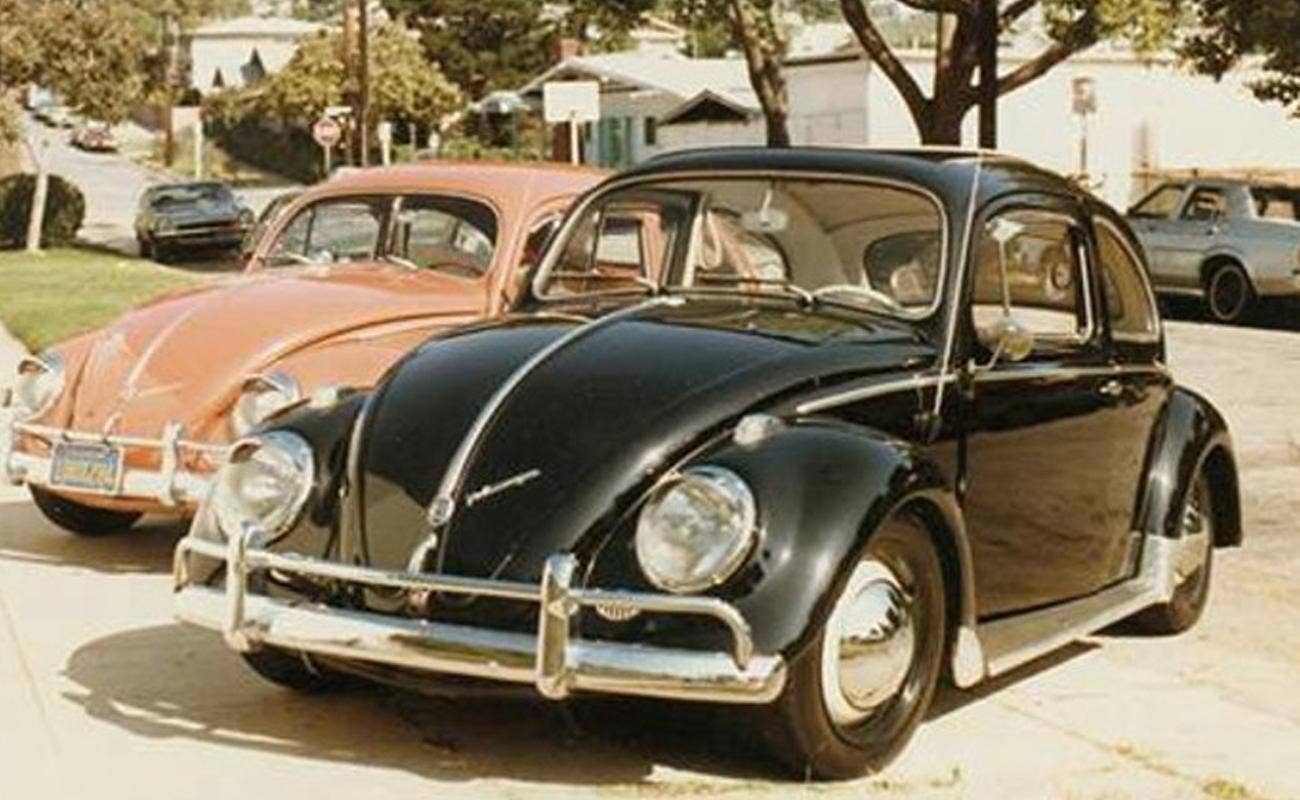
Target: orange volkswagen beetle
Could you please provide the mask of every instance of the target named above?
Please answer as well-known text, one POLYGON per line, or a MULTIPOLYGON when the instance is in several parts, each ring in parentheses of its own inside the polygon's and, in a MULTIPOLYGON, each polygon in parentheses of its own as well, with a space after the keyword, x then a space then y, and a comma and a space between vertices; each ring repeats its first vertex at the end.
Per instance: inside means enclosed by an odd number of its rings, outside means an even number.
POLYGON ((96 536, 128 528, 145 512, 189 516, 231 441, 274 414, 297 403, 331 403, 345 387, 369 387, 402 354, 439 329, 503 311, 568 204, 603 177, 600 171, 549 165, 433 163, 352 172, 301 193, 273 213, 248 257, 245 273, 231 280, 164 297, 131 311, 101 330, 79 335, 22 362, 10 402, 15 420, 0 433, 0 477, 28 485, 36 503, 51 521, 74 533, 96 536))

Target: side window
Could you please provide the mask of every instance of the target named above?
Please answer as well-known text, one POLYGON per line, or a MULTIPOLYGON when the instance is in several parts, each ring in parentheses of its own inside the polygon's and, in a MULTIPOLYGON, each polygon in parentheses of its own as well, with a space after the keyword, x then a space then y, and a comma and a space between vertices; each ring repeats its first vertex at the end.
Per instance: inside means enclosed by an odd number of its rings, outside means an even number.
POLYGON ((1205 221, 1213 221, 1223 216, 1227 209, 1227 199, 1224 191, 1214 188, 1202 187, 1194 190, 1186 205, 1181 217, 1186 220, 1205 221))
POLYGON ((422 269, 441 270, 473 278, 481 276, 490 268, 496 247, 497 223, 495 212, 484 204, 461 198, 434 196, 412 196, 403 198, 391 248, 393 253, 410 261, 422 269))
POLYGON ((1039 211, 1017 210, 1001 214, 984 227, 976 253, 972 315, 977 330, 984 331, 992 328, 1003 317, 1003 302, 1009 302, 1012 316, 1038 339, 1059 343, 1079 342, 1087 336, 1090 321, 1082 273, 1078 230, 1067 217, 1039 211))
POLYGON ((1145 339, 1159 334, 1159 323, 1154 308, 1154 301, 1140 262, 1118 232, 1108 223, 1099 219, 1096 228, 1099 259, 1103 278, 1103 287, 1113 334, 1118 339, 1145 339))
POLYGON ((646 259, 645 246, 641 222, 634 218, 606 216, 596 250, 597 268, 605 270, 628 270, 645 276, 646 259))
POLYGON ((744 278, 768 282, 782 282, 789 279, 789 265, 785 254, 774 238, 764 233, 746 230, 737 214, 729 210, 709 209, 703 218, 694 267, 695 279, 706 285, 711 278, 744 278))
POLYGON ((571 294, 598 291, 623 291, 659 277, 690 220, 690 197, 661 198, 656 194, 643 202, 632 193, 623 196, 587 210, 576 223, 551 269, 548 294, 571 294))
POLYGON ((1295 191, 1279 188, 1271 188, 1255 187, 1250 190, 1255 205, 1256 215, 1263 219, 1275 219, 1293 221, 1300 221, 1300 191, 1295 191))
POLYGON ((530 267, 537 265, 556 232, 562 220, 562 216, 556 215, 543 219, 535 224, 529 232, 525 241, 520 263, 521 267, 530 267))
POLYGON ((1185 184, 1166 184, 1159 187, 1136 204, 1130 212, 1130 216, 1147 219, 1167 219, 1173 216, 1185 191, 1185 184))
POLYGON ((283 266, 291 264, 323 264, 367 260, 375 257, 388 208, 391 201, 385 198, 346 198, 321 201, 302 210, 282 231, 268 251, 267 266, 283 266))

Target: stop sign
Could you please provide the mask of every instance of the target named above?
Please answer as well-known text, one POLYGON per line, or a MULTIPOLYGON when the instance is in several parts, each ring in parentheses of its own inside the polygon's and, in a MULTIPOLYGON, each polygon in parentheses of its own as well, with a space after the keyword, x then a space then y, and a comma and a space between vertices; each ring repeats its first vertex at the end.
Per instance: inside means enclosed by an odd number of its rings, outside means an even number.
POLYGON ((321 117, 312 125, 312 135, 317 144, 324 148, 332 148, 340 141, 342 134, 342 128, 336 120, 330 117, 321 117))

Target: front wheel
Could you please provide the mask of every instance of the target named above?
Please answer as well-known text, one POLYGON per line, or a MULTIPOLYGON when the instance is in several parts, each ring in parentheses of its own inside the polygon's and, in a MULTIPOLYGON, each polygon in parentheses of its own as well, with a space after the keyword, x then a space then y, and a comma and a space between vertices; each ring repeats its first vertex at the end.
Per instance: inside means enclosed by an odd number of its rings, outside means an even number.
POLYGON ((822 779, 846 779, 882 769, 908 742, 929 705, 941 670, 945 643, 946 609, 942 567, 932 539, 921 521, 909 515, 895 515, 873 534, 859 559, 841 580, 833 607, 806 648, 790 660, 787 686, 774 705, 761 710, 765 718, 759 721, 771 751, 798 776, 822 779))
POLYGON ((50 521, 62 528, 76 534, 91 537, 103 536, 120 532, 130 528, 143 515, 138 512, 125 512, 97 508, 81 504, 35 486, 30 486, 30 491, 36 505, 50 521))

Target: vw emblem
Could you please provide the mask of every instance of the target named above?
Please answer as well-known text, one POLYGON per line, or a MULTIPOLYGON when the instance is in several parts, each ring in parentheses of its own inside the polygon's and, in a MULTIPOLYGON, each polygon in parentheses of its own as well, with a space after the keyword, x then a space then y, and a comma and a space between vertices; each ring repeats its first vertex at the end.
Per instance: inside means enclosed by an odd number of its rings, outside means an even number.
POLYGON ((432 527, 437 528, 444 526, 451 520, 455 510, 455 502, 453 498, 445 496, 439 496, 433 500, 428 511, 428 522, 432 527))

